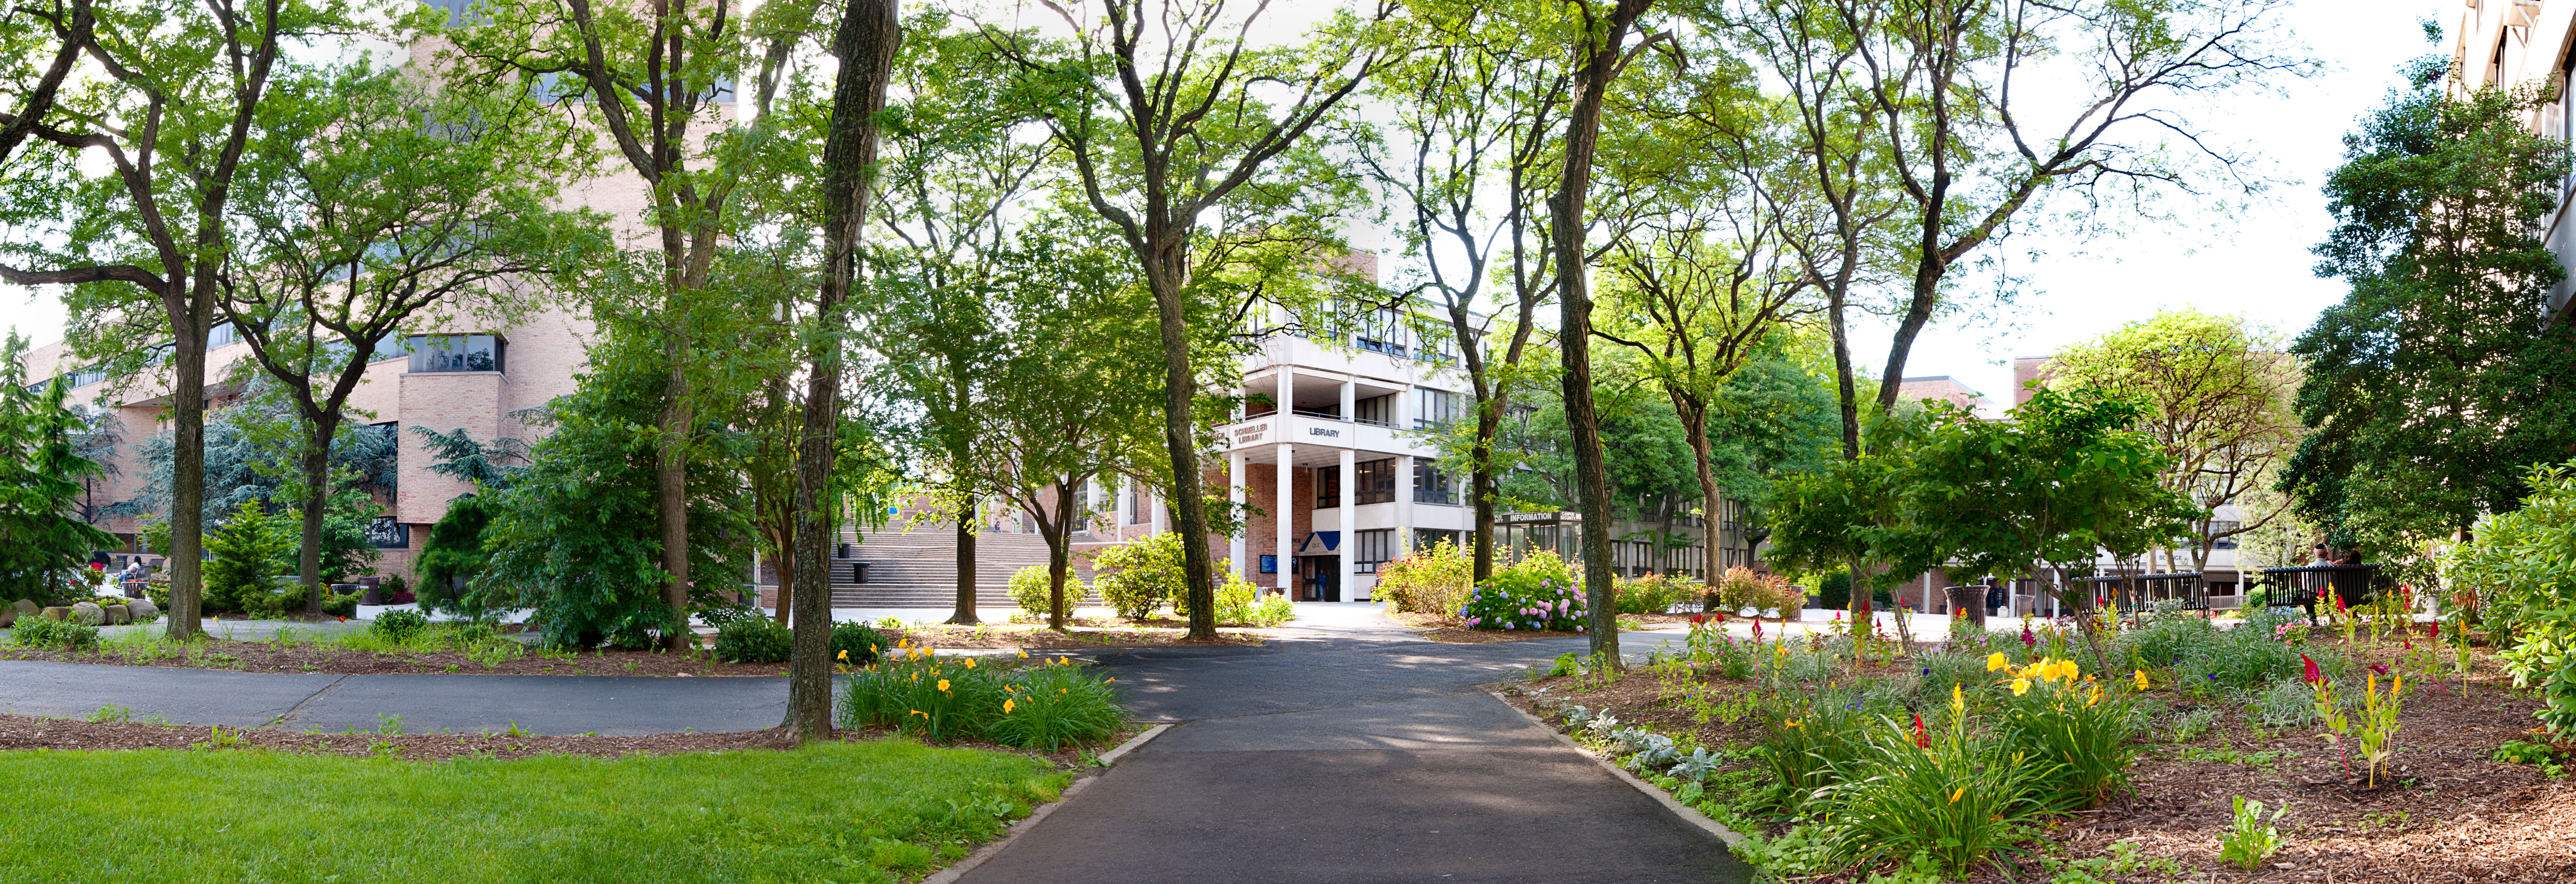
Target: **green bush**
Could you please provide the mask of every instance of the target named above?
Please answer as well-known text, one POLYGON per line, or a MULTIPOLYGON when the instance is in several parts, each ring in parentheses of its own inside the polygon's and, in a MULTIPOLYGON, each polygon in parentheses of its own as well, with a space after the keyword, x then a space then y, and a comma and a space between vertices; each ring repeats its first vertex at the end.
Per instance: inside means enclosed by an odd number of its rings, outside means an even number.
POLYGON ((1426 550, 1411 552, 1379 567, 1377 583, 1372 595, 1388 603, 1398 612, 1447 616, 1456 616, 1468 597, 1472 584, 1473 561, 1451 541, 1442 539, 1426 550))
POLYGON ((208 612, 236 611, 270 617, 286 609, 290 596, 283 592, 275 576, 293 567, 289 558, 298 540, 288 529, 284 516, 266 513, 256 501, 243 501, 218 529, 207 532, 205 544, 212 557, 203 567, 203 603, 208 612))
POLYGON ((861 666, 877 662, 881 657, 886 642, 878 631, 863 623, 836 623, 831 632, 831 648, 836 661, 845 665, 861 666))
POLYGON ((1858 697, 1830 692, 1812 699, 1793 696, 1786 701, 1768 702, 1757 712, 1761 738, 1754 752, 1771 773, 1772 793, 1761 800, 1794 814, 1818 799, 1821 791, 1845 780, 1859 767, 1867 748, 1865 734, 1870 715, 1861 712, 1858 697))
POLYGON ((1180 596, 1187 587, 1179 532, 1166 532, 1149 538, 1124 544, 1101 551, 1094 558, 1094 567, 1098 574, 1094 581, 1095 590, 1119 616, 1132 621, 1146 620, 1166 601, 1180 596))
POLYGON ((1635 615, 1667 613, 1675 606, 1703 596, 1704 585, 1670 575, 1648 575, 1639 578, 1614 581, 1613 596, 1617 613, 1635 615))
POLYGON ((735 663, 785 663, 792 654, 793 634, 789 627, 767 617, 738 619, 721 627, 717 634, 715 653, 720 659, 735 663))
POLYGON ((842 727, 884 727, 942 742, 985 738, 1008 745, 1054 750, 1068 744, 1100 741, 1116 734, 1124 718, 1108 679, 1098 678, 1059 658, 1012 666, 955 657, 943 658, 917 650, 894 655, 847 677, 838 714, 842 727))
POLYGON ((425 615, 415 610, 395 610, 382 611, 369 626, 369 631, 378 636, 397 643, 406 641, 428 628, 429 622, 425 615))
MULTIPOLYGON (((1259 599, 1260 589, 1245 581, 1240 575, 1228 573, 1224 584, 1215 592, 1217 624, 1225 626, 1274 626, 1293 616, 1293 606, 1283 597, 1276 597, 1276 603, 1259 599)), ((1175 596, 1172 604, 1174 616, 1185 619, 1191 614, 1184 598, 1175 596)))
POLYGON ((1295 618, 1294 604, 1284 595, 1272 594, 1261 598, 1251 605, 1244 620, 1245 625, 1256 627, 1271 627, 1285 623, 1295 618))
POLYGON ((1588 612, 1580 583, 1565 562, 1552 552, 1539 552, 1497 571, 1474 589, 1461 611, 1470 629, 1515 630, 1548 629, 1582 631, 1588 612))
POLYGON ((710 626, 719 629, 739 620, 754 618, 766 618, 768 615, 748 605, 736 603, 707 605, 696 608, 695 614, 698 619, 710 626))
POLYGON ((346 617, 355 616, 361 595, 357 593, 341 594, 325 590, 321 611, 325 616, 346 617))
MULTIPOLYGON (((1025 566, 1013 573, 1008 586, 1008 595, 1026 618, 1039 622, 1048 622, 1051 618, 1052 591, 1049 566, 1025 566)), ((1068 616, 1085 592, 1079 578, 1068 568, 1064 590, 1068 616)))
POLYGON ((28 616, 19 619, 12 630, 12 639, 15 644, 28 647, 65 649, 94 646, 98 641, 99 628, 66 620, 55 620, 40 616, 28 616))

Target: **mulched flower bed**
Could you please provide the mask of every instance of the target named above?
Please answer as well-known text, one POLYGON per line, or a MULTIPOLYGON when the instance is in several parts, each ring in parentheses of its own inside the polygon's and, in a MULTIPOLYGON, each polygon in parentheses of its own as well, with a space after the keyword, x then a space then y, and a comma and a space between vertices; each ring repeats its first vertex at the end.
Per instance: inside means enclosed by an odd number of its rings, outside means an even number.
MULTIPOLYGON (((1429 641, 1454 644, 1471 644, 1556 638, 1578 637, 1586 634, 1569 630, 1482 630, 1465 627, 1460 617, 1388 611, 1388 616, 1406 626, 1418 630, 1417 635, 1429 641)), ((1687 624, 1691 615, 1664 614, 1660 615, 1621 615, 1622 632, 1658 629, 1674 624, 1687 624), (1633 625, 1640 621, 1650 625, 1640 627, 1633 625)))
MULTIPOLYGON (((2497 747, 2509 741, 2543 742, 2532 713, 2543 705, 2532 692, 2511 690, 2483 649, 2465 699, 2456 678, 2438 686, 2411 676, 2391 770, 2374 789, 2346 775, 2338 750, 2319 737, 2320 724, 2261 733, 2247 723, 2242 708, 2220 705, 2217 725, 2187 743, 2172 743, 2162 716, 2188 712, 2207 702, 2160 689, 2144 739, 2149 748, 2131 769, 2134 791, 2103 806, 2064 818, 2046 840, 2072 857, 2143 856, 2134 873, 2110 876, 2116 881, 2451 882, 2554 884, 2576 881, 2576 780, 2547 778, 2535 767, 2493 761, 2497 747), (2219 861, 2219 837, 2232 828, 2232 798, 2239 795, 2290 811, 2279 825, 2286 844, 2270 863, 2252 873, 2219 861)), ((1675 735, 1690 733, 1710 747, 1747 745, 1758 737, 1753 718, 1703 723, 1648 671, 1637 667, 1609 686, 1579 692, 1580 676, 1542 678, 1504 690, 1509 701, 1554 726, 1560 721, 1528 697, 1533 690, 1615 714, 1621 722, 1675 735)), ((1694 684, 1707 696, 1719 699, 1758 689, 1751 683, 1713 680, 1694 684)), ((1847 872, 1798 880, 1842 884, 1863 880, 1865 873, 1847 872)), ((2014 880, 1983 864, 1970 880, 1982 883, 2014 880)), ((2020 881, 2047 880, 2037 863, 2026 863, 2015 873, 2020 881)), ((2364 655, 2394 666, 2392 648, 2365 648, 2364 655)), ((2330 641, 2314 643, 2311 653, 2335 650, 2330 641)))
POLYGON ((1236 630, 1220 630, 1215 640, 1188 639, 1186 622, 1164 619, 1137 622, 1094 618, 1074 618, 1068 621, 1068 630, 1061 632, 1030 624, 967 626, 917 626, 894 629, 878 628, 889 640, 910 639, 912 644, 941 648, 1091 649, 1096 648, 1177 646, 1261 646, 1265 640, 1257 634, 1236 630))
POLYGON ((331 674, 398 674, 445 673, 468 674, 695 677, 777 676, 786 673, 786 664, 740 664, 720 662, 703 650, 685 654, 610 649, 550 655, 531 648, 526 655, 487 666, 458 651, 383 653, 308 644, 208 639, 190 646, 201 649, 195 654, 175 653, 147 660, 107 650, 57 650, 0 646, 0 660, 30 660, 93 664, 331 674))
MULTIPOLYGON (((219 738, 214 728, 127 721, 98 722, 0 713, 0 751, 37 749, 96 750, 241 748, 354 757, 373 756, 425 762, 464 758, 512 759, 546 755, 617 757, 708 752, 785 750, 796 745, 783 729, 729 733, 670 733, 634 736, 496 734, 487 732, 418 734, 316 733, 269 728, 223 729, 219 738)), ((1148 727, 1135 722, 1097 745, 1068 747, 1051 753, 971 741, 948 744, 951 748, 970 748, 1040 757, 1066 770, 1086 768, 1089 758, 1120 744, 1148 727)), ((841 740, 895 739, 882 730, 836 730, 841 740)))

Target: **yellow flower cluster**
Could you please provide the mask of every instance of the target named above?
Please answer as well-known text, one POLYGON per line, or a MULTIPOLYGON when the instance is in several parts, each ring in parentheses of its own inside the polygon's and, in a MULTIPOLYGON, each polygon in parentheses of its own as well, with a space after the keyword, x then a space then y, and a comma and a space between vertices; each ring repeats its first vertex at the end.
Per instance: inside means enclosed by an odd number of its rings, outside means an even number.
POLYGON ((2072 686, 2081 672, 2074 661, 2044 657, 2026 666, 2014 668, 2002 653, 1991 654, 1986 665, 1989 672, 2004 670, 2010 677, 2009 685, 2016 696, 2026 694, 2034 684, 2055 681, 2072 686))

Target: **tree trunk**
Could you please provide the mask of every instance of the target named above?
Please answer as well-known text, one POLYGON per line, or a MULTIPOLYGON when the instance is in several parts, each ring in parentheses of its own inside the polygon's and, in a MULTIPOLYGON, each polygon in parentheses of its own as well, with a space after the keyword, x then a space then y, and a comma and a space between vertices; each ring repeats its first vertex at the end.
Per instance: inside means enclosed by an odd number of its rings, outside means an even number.
POLYGON ((978 518, 981 509, 972 499, 962 502, 955 521, 955 608, 947 624, 972 625, 980 622, 977 611, 975 546, 979 531, 978 518))
POLYGON ((1042 517, 1038 520, 1048 546, 1050 586, 1048 628, 1060 631, 1068 629, 1069 605, 1066 595, 1066 584, 1069 573, 1069 545, 1071 529, 1071 488, 1060 482, 1057 487, 1058 512, 1050 527, 1050 521, 1042 517))
POLYGON ((1686 435, 1693 451, 1697 478, 1702 495, 1704 563, 1702 567, 1705 598, 1703 608, 1714 607, 1720 578, 1716 554, 1721 539, 1722 511, 1724 500, 1714 479, 1712 461, 1713 457, 1712 444, 1705 434, 1706 411, 1704 406, 1693 409, 1684 420, 1686 435))
MULTIPOLYGON (((1216 636, 1212 567, 1206 547, 1207 526, 1192 415, 1192 397, 1196 389, 1179 280, 1176 270, 1158 256, 1150 256, 1147 278, 1155 298, 1165 365, 1165 442, 1174 478, 1169 507, 1183 539, 1184 570, 1190 610, 1189 638, 1212 641, 1216 636)), ((1161 231, 1154 243, 1169 242, 1177 232, 1161 231)), ((1153 223, 1167 223, 1158 214, 1153 223)))
MULTIPOLYGON (((204 468, 205 355, 212 310, 212 300, 202 296, 186 310, 186 321, 174 329, 172 409, 173 441, 170 517, 171 539, 168 553, 171 603, 165 634, 173 640, 188 640, 202 635, 202 583, 204 468)), ((165 303, 186 303, 184 278, 174 272, 169 285, 183 293, 165 298, 165 303)))
POLYGON ((796 528, 798 579, 786 727, 800 738, 828 738, 832 731, 830 616, 826 567, 834 508, 831 482, 840 413, 841 348, 849 327, 846 302, 855 278, 858 235, 866 215, 866 173, 875 160, 877 114, 883 108, 895 52, 901 38, 897 0, 849 0, 832 44, 833 54, 839 61, 824 153, 824 273, 816 301, 815 322, 819 332, 811 346, 808 391, 798 438, 796 528))
POLYGON ((339 421, 334 414, 327 420, 315 421, 303 455, 304 493, 301 509, 301 529, 299 555, 299 577, 308 589, 308 614, 321 615, 324 590, 321 571, 321 550, 325 511, 328 498, 330 443, 339 421))
MULTIPOLYGON (((797 553, 798 547, 794 523, 790 521, 779 526, 773 533, 773 566, 778 575, 775 603, 777 621, 789 624, 797 574, 803 569, 798 568, 797 553)), ((756 594, 757 576, 755 572, 754 581, 756 594)), ((755 597, 753 601, 756 607, 759 600, 755 597)))
POLYGON ((1493 450, 1506 400, 1499 390, 1490 401, 1490 407, 1480 408, 1476 433, 1470 493, 1473 498, 1474 526, 1472 561, 1472 580, 1478 584, 1491 577, 1494 569, 1495 499, 1499 492, 1499 478, 1492 465, 1493 450))
POLYGON ((684 652, 692 635, 688 628, 690 576, 687 500, 687 442, 691 427, 682 350, 685 345, 679 338, 689 323, 683 318, 678 328, 666 331, 675 337, 666 349, 670 351, 662 438, 656 461, 657 498, 664 569, 669 576, 662 595, 673 624, 664 634, 662 644, 667 651, 684 652))
POLYGON ((1598 417, 1592 397, 1589 358, 1589 297, 1583 221, 1602 110, 1629 28, 1653 0, 1618 0, 1597 38, 1588 26, 1573 50, 1580 63, 1566 129, 1563 174, 1551 207, 1561 313, 1560 343, 1564 408, 1574 448, 1576 495, 1584 522, 1580 532, 1592 655, 1616 667, 1619 653, 1609 550, 1610 508, 1605 456, 1598 434, 1598 417))
POLYGON ((1836 371, 1843 454, 1845 460, 1856 460, 1860 453, 1858 417, 1855 379, 1846 332, 1846 292, 1842 286, 1837 286, 1831 291, 1827 313, 1836 371))

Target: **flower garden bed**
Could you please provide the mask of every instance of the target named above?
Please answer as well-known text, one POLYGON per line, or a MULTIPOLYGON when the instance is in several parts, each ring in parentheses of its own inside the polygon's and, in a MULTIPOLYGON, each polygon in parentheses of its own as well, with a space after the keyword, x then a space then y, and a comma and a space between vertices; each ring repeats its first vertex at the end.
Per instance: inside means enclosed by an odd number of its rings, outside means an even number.
POLYGON ((531 675, 698 677, 774 676, 785 674, 786 664, 742 664, 722 662, 703 650, 682 654, 605 648, 579 652, 549 651, 499 637, 490 641, 509 643, 464 647, 405 647, 399 650, 374 650, 351 647, 338 638, 297 637, 290 633, 282 640, 247 641, 210 638, 175 643, 154 635, 106 640, 94 646, 69 650, 0 645, 0 659, 241 671, 341 674, 414 674, 433 673, 531 675))
MULTIPOLYGON (((2446 645, 2438 672, 2399 635, 2379 642, 2357 638, 2344 677, 2366 685, 2374 665, 2389 670, 2376 680, 2383 695, 2398 674, 2409 679, 2389 763, 2372 786, 2356 749, 2348 779, 2342 748, 2319 736, 2320 722, 2287 723, 2301 711, 2282 698, 2306 691, 2295 671, 2266 691, 2189 686, 2208 666, 2198 659, 2143 671, 2150 687, 2134 689, 2138 673, 2090 673, 2074 695, 2105 685, 2112 701, 2134 703, 2137 727, 2122 746, 2137 753, 2124 784, 2103 800, 2039 814, 2012 837, 2028 855, 1979 860, 1959 881, 2428 881, 2564 882, 2576 879, 2576 788, 2564 774, 2576 768, 2576 744, 2535 765, 2499 761, 2498 748, 2517 742, 2545 756, 2532 714, 2543 702, 2498 672, 2496 657, 2475 649, 2465 698, 2446 645), (2221 858, 2221 839, 2237 827, 2233 801, 2240 796, 2286 812, 2276 824, 2282 845, 2250 871, 2221 858)), ((1859 666, 1813 653, 1824 640, 1776 644, 1725 671, 1719 654, 1660 660, 1610 679, 1560 660, 1558 673, 1504 686, 1507 699, 1537 717, 1601 747, 1704 811, 1767 839, 1739 852, 1785 880, 1822 882, 1911 881, 1901 863, 1858 864, 1828 854, 1833 814, 1814 802, 1793 812, 1762 796, 1783 794, 1761 745, 1781 745, 1783 696, 1796 696, 1803 675, 1832 681, 1825 694, 1871 711, 1836 710, 1848 727, 1881 730, 1882 742, 1922 741, 1936 755, 1954 683, 1968 702, 1969 735, 1991 739, 2018 671, 1986 672, 1975 657, 2022 646, 2009 632, 1970 639, 1975 648, 1874 656, 1859 666), (1684 771, 1690 752, 1701 749, 1709 767, 1684 771), (1607 733, 1589 726, 1606 714, 1616 721, 1607 733)), ((2321 629, 2296 651, 2342 661, 2347 646, 2321 629)), ((2155 646, 2136 630, 2111 642, 2111 653, 2155 646)), ((2072 657, 2092 667, 2090 652, 2071 642, 2072 657)), ((2036 648, 2007 662, 2019 668, 2036 648)))
MULTIPOLYGON (((1406 612, 1388 611, 1388 616, 1404 626, 1415 629, 1419 637, 1438 643, 1467 644, 1580 637, 1586 633, 1573 630, 1498 630, 1470 628, 1461 617, 1406 612)), ((1622 632, 1659 629, 1688 624, 1692 615, 1620 615, 1619 620, 1622 632)))
POLYGON ((1188 639, 1188 623, 1163 618, 1138 622, 1092 618, 1072 618, 1064 632, 1033 624, 984 624, 975 626, 917 625, 898 627, 879 625, 879 631, 890 639, 910 639, 912 644, 948 648, 1086 649, 1091 648, 1170 646, 1259 646, 1265 642, 1261 634, 1239 630, 1220 630, 1214 640, 1188 639))

